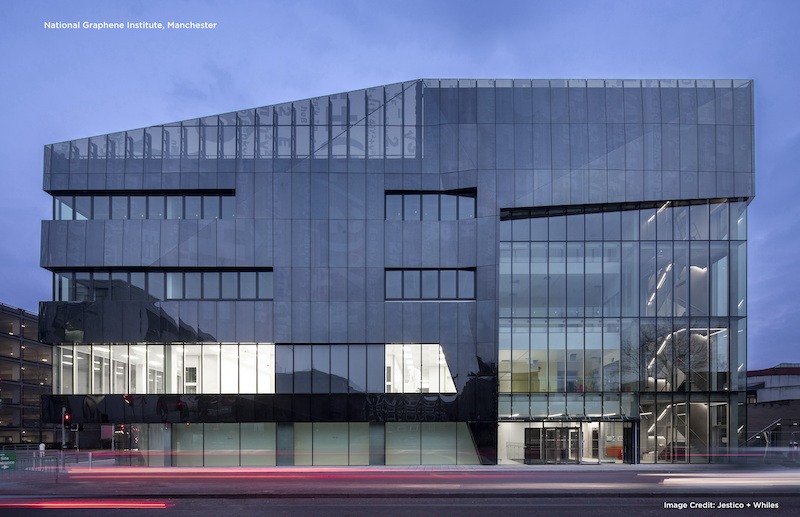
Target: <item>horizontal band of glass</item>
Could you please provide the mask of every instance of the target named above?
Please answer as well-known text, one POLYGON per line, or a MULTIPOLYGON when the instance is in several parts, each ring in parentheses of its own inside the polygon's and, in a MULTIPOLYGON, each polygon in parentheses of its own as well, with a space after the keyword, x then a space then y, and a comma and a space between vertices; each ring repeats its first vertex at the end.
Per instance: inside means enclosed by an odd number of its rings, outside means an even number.
POLYGON ((501 210, 500 241, 541 241, 660 240, 747 240, 747 200, 735 199, 642 202, 534 208, 506 208, 501 210))
POLYGON ((561 419, 581 419, 585 420, 609 418, 614 419, 629 419, 634 420, 639 418, 638 406, 638 398, 635 393, 580 394, 565 394, 500 394, 498 398, 498 418, 502 420, 561 419))
POLYGON ((125 344, 60 345, 54 348, 55 391, 61 394, 213 394, 262 393, 456 393, 454 381, 440 345, 436 344, 285 345, 281 344, 207 343, 202 345, 137 343, 125 344))
POLYGON ((59 271, 54 273, 53 301, 154 301, 177 300, 271 300, 273 296, 273 271, 239 271, 227 269, 210 270, 180 271, 150 269, 138 271, 107 269, 95 269, 91 271, 59 271))
POLYGON ((644 392, 706 392, 740 391, 746 388, 746 318, 740 318, 630 318, 504 319, 500 318, 498 379, 500 393, 583 393, 644 392))
POLYGON ((138 444, 139 457, 147 466, 231 466, 308 465, 361 465, 480 464, 480 459, 466 422, 412 422, 390 423, 346 422, 296 422, 287 427, 272 423, 192 423, 170 427, 159 424, 138 423, 127 427, 129 442, 138 444), (287 438, 291 448, 286 450, 287 438))
POLYGON ((385 197, 385 220, 430 221, 444 221, 470 219, 475 218, 476 189, 466 189, 447 193, 431 192, 409 192, 387 191, 385 197))
POLYGON ((475 300, 475 269, 386 269, 385 274, 385 300, 475 300))
POLYGON ((97 220, 154 219, 224 219, 235 218, 235 197, 232 193, 228 195, 166 195, 132 196, 128 195, 94 196, 54 196, 53 220, 97 220))
MULTIPOLYGON (((387 130, 393 126, 414 130, 419 124, 460 123, 534 123, 731 125, 735 127, 752 125, 752 81, 633 81, 461 80, 425 80, 393 85, 190 120, 182 122, 52 144, 52 172, 92 172, 107 161, 125 164, 120 170, 141 171, 142 163, 183 155, 209 159, 252 156, 254 151, 271 157, 283 148, 295 149, 297 155, 332 146, 327 144, 332 138, 316 137, 312 146, 303 131, 322 129, 334 133, 337 127, 371 131, 386 128, 387 134, 379 139, 388 146, 396 139, 387 130), (268 130, 269 136, 252 137, 254 132, 268 130), (430 108, 422 111, 425 100, 430 108)), ((351 146, 357 155, 364 147, 357 136, 351 146)))
MULTIPOLYGON (((500 223, 511 223, 509 239, 519 232, 519 240, 500 241, 499 312, 501 317, 549 317, 641 316, 678 317, 713 316, 746 316, 746 241, 727 240, 728 203, 675 207, 675 223, 672 218, 672 208, 653 209, 507 221, 500 223), (699 238, 691 240, 669 240, 673 235, 672 229, 682 217, 687 230, 690 219, 692 230, 699 238), (585 235, 604 240, 583 241, 585 235), (654 240, 659 232, 664 234, 665 240, 654 240), (719 219, 709 216, 716 213, 721 214, 719 219)), ((743 211, 737 219, 745 225, 743 211)))
POLYGON ((325 156, 364 157, 365 152, 371 155, 392 158, 413 157, 421 146, 417 145, 415 134, 420 121, 419 82, 415 81, 279 105, 157 126, 55 144, 51 148, 51 171, 56 172, 139 172, 171 167, 171 161, 194 160, 213 161, 215 171, 217 160, 233 165, 237 159, 266 159, 296 156, 325 156))
POLYGON ((597 317, 640 316, 645 317, 746 316, 746 242, 691 242, 670 241, 650 242, 605 242, 500 243, 500 317, 597 317))

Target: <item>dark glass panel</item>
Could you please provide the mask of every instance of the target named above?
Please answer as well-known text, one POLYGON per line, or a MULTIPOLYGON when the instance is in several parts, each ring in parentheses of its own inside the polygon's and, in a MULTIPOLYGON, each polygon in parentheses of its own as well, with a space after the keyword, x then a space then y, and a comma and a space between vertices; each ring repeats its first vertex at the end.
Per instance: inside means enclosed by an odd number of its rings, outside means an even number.
POLYGON ((197 272, 187 272, 185 275, 185 299, 201 299, 201 286, 202 274, 197 272))
POLYGON ((130 219, 146 219, 147 217, 146 200, 148 199, 144 196, 132 196, 130 199, 130 219))
POLYGON ((111 299, 115 301, 126 301, 130 299, 130 285, 128 282, 128 272, 111 272, 111 299))
POLYGON ((168 219, 183 219, 183 198, 180 196, 167 196, 167 210, 166 214, 168 219))
MULTIPOLYGON (((551 241, 566 241, 566 216, 555 216, 548 218, 549 226, 549 235, 551 241)), ((590 237, 588 224, 589 222, 587 216, 587 238, 590 237)))
POLYGON ((203 219, 218 219, 220 216, 220 198, 217 196, 203 196, 203 219))
POLYGON ((691 252, 691 266, 689 278, 690 286, 690 316, 705 316, 709 315, 709 286, 710 282, 709 273, 709 253, 708 242, 692 242, 690 250, 691 252))
MULTIPOLYGON (((331 360, 330 345, 310 345, 312 366, 311 371, 311 393, 331 393, 331 360)), ((295 353, 297 357, 297 346, 295 353)), ((296 367, 298 366, 296 358, 296 367)))
POLYGON ((292 345, 275 345, 275 371, 276 393, 293 393, 294 389, 293 374, 293 359, 294 357, 292 345))
POLYGON ((128 219, 128 198, 125 196, 112 196, 111 200, 112 202, 112 208, 111 219, 128 219))
POLYGON ((367 393, 383 393, 385 390, 385 377, 384 373, 385 355, 383 345, 370 345, 366 347, 367 365, 367 393))
POLYGON ((330 393, 348 393, 348 345, 330 345, 330 393))
POLYGON ((147 275, 148 295, 157 300, 164 300, 164 272, 149 272, 147 275))
POLYGON ((217 272, 203 272, 203 299, 220 299, 220 274, 217 272))
POLYGON ((709 240, 709 205, 705 204, 700 205, 694 205, 690 207, 690 236, 691 240, 709 240))
POLYGON ((235 272, 221 272, 221 297, 224 299, 236 299, 238 296, 238 274, 235 272))
POLYGON ((403 272, 403 299, 420 299, 420 270, 407 270, 403 272))
POLYGON ((435 194, 422 194, 422 220, 439 220, 439 196, 435 194))
POLYGON ((164 196, 148 196, 148 219, 165 219, 165 200, 164 196))
POLYGON ((403 219, 411 221, 416 220, 420 220, 421 211, 420 206, 420 196, 417 194, 406 194, 403 196, 404 200, 404 214, 403 219))
POLYGON ((457 272, 454 270, 442 270, 440 273, 440 299, 457 299, 457 272))
POLYGON ((185 219, 200 219, 202 214, 201 207, 201 196, 186 196, 185 199, 185 219))
POLYGON ((586 214, 586 221, 585 228, 587 241, 598 241, 603 240, 603 214, 599 212, 595 212, 586 214))
POLYGON ((147 300, 146 276, 144 272, 130 272, 130 290, 131 300, 140 301, 147 300))
POLYGON ((92 218, 91 213, 91 197, 87 196, 76 196, 75 199, 75 220, 87 220, 92 218))
POLYGON ((348 379, 349 391, 352 393, 362 393, 366 392, 367 384, 367 349, 367 345, 349 345, 348 364, 348 379))
POLYGON ((475 198, 468 196, 459 196, 459 212, 458 219, 471 219, 475 217, 475 198))
POLYGON ((422 298, 427 299, 433 299, 438 298, 438 294, 439 272, 435 270, 422 270, 422 298))
POLYGON ((441 205, 441 220, 446 221, 457 220, 457 203, 458 197, 453 195, 443 194, 440 199, 441 205))

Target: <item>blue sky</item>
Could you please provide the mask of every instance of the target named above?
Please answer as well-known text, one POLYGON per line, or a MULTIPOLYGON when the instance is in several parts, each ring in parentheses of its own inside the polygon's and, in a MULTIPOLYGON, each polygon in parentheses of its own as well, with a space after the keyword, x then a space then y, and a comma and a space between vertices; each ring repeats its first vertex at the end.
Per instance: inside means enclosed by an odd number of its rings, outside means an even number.
POLYGON ((484 1, 406 0, 402 2, 352 1, 153 1, 34 1, 5 3, 0 21, 0 50, 6 70, 0 79, 0 141, 4 149, 0 165, 0 243, 0 302, 36 311, 38 301, 50 298, 50 274, 38 268, 40 220, 52 217, 49 197, 41 191, 43 145, 54 142, 424 77, 505 78, 750 78, 756 80, 756 197, 749 210, 749 368, 756 369, 800 360, 800 346, 795 329, 800 278, 795 270, 800 244, 800 203, 796 203, 800 178, 795 162, 800 150, 800 122, 797 20, 800 14, 800 2, 775 0, 745 1, 484 1), (215 30, 45 30, 44 21, 135 22, 216 22, 215 30))

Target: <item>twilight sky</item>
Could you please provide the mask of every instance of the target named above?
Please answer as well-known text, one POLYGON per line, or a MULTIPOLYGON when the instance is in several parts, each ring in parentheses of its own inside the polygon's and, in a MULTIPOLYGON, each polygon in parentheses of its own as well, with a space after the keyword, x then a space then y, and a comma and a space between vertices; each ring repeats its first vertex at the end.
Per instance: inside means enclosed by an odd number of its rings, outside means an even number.
POLYGON ((800 150, 800 71, 797 23, 800 3, 792 0, 622 1, 582 0, 477 1, 411 0, 392 2, 345 0, 328 1, 188 0, 86 1, 33 0, 4 3, 0 24, 0 51, 6 71, 0 76, 0 142, 4 142, 0 172, 0 302, 36 312, 38 301, 51 298, 51 274, 39 268, 40 220, 52 217, 51 199, 41 190, 43 146, 50 143, 419 78, 746 78, 755 80, 756 165, 756 197, 749 209, 749 369, 761 369, 782 362, 800 362, 800 342, 791 324, 799 315, 800 276, 794 268, 800 248, 800 174, 795 163, 800 150), (216 22, 214 30, 73 30, 44 28, 44 22, 216 22))

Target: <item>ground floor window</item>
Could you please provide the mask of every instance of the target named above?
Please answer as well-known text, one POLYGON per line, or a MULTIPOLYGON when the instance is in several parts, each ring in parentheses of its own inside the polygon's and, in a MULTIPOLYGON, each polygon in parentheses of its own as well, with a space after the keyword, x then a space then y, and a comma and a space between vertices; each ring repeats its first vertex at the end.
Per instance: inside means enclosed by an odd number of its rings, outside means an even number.
POLYGON ((631 463, 634 453, 635 441, 633 437, 634 422, 572 421, 549 421, 545 422, 501 422, 498 427, 498 464, 531 464, 602 463, 631 463))
POLYGON ((380 423, 354 422, 319 422, 269 423, 135 424, 115 427, 115 447, 117 463, 136 465, 159 466, 196 466, 353 465, 414 465, 481 464, 470 430, 466 422, 412 422, 380 423))
POLYGON ((744 445, 745 409, 743 392, 729 394, 699 393, 676 393, 640 394, 641 419, 639 436, 640 462, 645 463, 725 463, 738 454, 737 448, 744 445))

